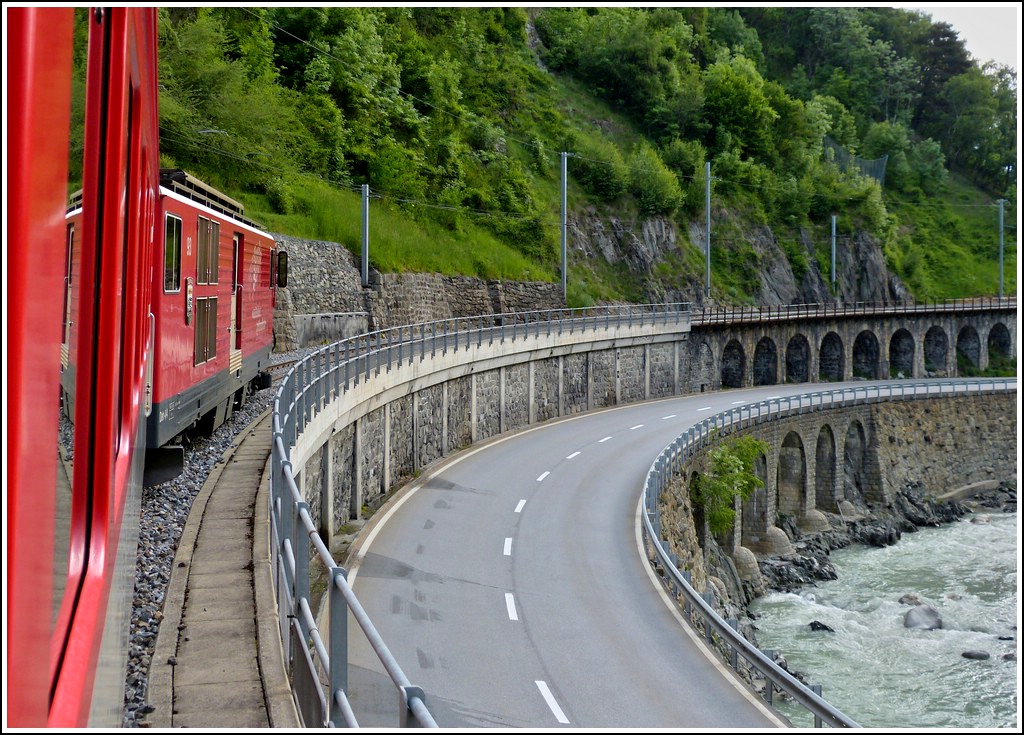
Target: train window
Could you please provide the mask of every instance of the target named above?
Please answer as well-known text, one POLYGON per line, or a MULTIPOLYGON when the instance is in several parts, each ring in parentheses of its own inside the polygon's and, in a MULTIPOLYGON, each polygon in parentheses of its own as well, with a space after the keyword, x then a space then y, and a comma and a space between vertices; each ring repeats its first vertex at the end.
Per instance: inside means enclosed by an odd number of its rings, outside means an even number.
POLYGON ((197 243, 197 266, 196 281, 199 285, 208 283, 209 267, 209 220, 200 216, 198 220, 197 243))
POLYGON ((285 251, 279 251, 277 254, 277 287, 286 288, 288 284, 288 253, 285 251))
POLYGON ((210 270, 208 283, 215 284, 219 282, 219 233, 220 227, 219 223, 211 221, 209 224, 210 228, 209 243, 210 256, 209 258, 210 270))
POLYGON ((201 284, 217 284, 219 280, 219 223, 213 221, 203 217, 198 217, 198 233, 197 272, 196 283, 201 284))
POLYGON ((217 298, 198 298, 195 303, 194 364, 198 366, 216 357, 217 315, 217 298))
POLYGON ((176 216, 168 214, 166 218, 165 233, 164 276, 164 292, 180 292, 181 262, 182 220, 176 216))

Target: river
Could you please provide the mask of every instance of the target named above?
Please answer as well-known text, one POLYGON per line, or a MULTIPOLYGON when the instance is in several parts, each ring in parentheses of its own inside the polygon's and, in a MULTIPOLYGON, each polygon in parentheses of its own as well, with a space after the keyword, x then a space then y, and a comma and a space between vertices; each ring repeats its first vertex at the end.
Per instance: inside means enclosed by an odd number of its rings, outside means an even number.
MULTIPOLYGON (((989 728, 1018 726, 1018 659, 1006 660, 1004 654, 1017 655, 1019 528, 1016 514, 972 514, 953 524, 906 534, 893 546, 882 548, 851 546, 831 553, 839 578, 796 593, 773 593, 755 601, 750 610, 755 614, 759 647, 782 651, 791 670, 802 671, 809 683, 822 684, 824 698, 863 726, 875 728, 989 728), (904 594, 914 594, 941 614, 942 629, 927 631, 906 629, 902 621, 909 606, 898 601, 904 594), (963 658, 964 651, 984 651, 992 655, 987 661, 963 658), (810 630, 812 619, 830 626, 835 632, 810 630)), ((813 724, 800 710, 783 707, 782 711, 803 728, 813 724)))

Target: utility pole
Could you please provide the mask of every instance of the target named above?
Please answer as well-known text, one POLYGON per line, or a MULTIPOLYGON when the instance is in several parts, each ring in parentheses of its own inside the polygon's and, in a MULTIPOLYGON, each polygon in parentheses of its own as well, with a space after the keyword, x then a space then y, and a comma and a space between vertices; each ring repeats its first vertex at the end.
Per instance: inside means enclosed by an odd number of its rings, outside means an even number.
POLYGON ((705 296, 706 300, 710 300, 711 292, 711 165, 709 160, 705 164, 705 183, 706 226, 705 279, 705 296))
POLYGON ((1004 296, 1004 208, 1005 200, 1001 199, 998 201, 999 207, 999 297, 1001 300, 1004 296))
POLYGON ((563 151, 561 154, 561 284, 563 295, 563 301, 567 302, 567 161, 569 154, 563 151))
POLYGON ((836 289, 836 216, 834 213, 831 217, 831 280, 833 295, 835 295, 836 289))
POLYGON ((369 208, 370 188, 368 184, 361 185, 362 195, 362 245, 361 278, 363 288, 368 287, 369 267, 369 208))

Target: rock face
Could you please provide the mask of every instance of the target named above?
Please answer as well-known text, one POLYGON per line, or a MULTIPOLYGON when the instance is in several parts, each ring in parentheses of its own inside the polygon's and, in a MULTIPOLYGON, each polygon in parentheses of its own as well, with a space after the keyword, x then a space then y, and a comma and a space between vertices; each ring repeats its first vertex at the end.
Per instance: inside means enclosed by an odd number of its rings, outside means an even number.
POLYGON ((490 281, 477 278, 426 273, 383 274, 371 268, 367 287, 363 287, 358 259, 341 244, 274 235, 279 248, 289 253, 289 286, 278 290, 275 312, 275 336, 278 352, 314 344, 324 344, 368 331, 438 320, 490 314, 564 308, 560 284, 544 282, 490 281))
POLYGON ((799 527, 790 519, 785 519, 781 525, 792 546, 792 553, 760 556, 758 561, 762 576, 768 588, 781 591, 792 591, 819 581, 836 579, 836 572, 829 558, 830 551, 856 543, 879 547, 889 546, 899 541, 903 533, 913 532, 922 527, 929 527, 951 522, 969 512, 963 503, 953 502, 939 503, 925 493, 920 483, 911 483, 896 495, 891 506, 884 512, 851 520, 846 516, 828 514, 829 529, 817 532, 809 532, 799 527))
MULTIPOLYGON (((751 227, 728 211, 715 211, 713 217, 734 232, 739 231, 739 237, 731 236, 728 243, 711 246, 731 248, 744 247, 758 291, 748 295, 761 305, 871 301, 876 302, 905 303, 911 300, 908 290, 887 268, 881 248, 868 234, 859 232, 847 238, 837 264, 837 295, 833 297, 829 284, 815 265, 815 243, 810 232, 801 232, 799 245, 808 266, 797 276, 789 258, 780 247, 772 230, 764 226, 751 227)), ((591 208, 569 219, 573 257, 624 265, 643 280, 648 301, 688 301, 699 305, 704 302, 704 270, 689 277, 664 279, 657 274, 656 265, 676 258, 692 258, 693 250, 704 253, 706 239, 704 217, 690 222, 684 233, 678 231, 673 221, 662 217, 628 220, 612 215, 603 216, 591 208)))

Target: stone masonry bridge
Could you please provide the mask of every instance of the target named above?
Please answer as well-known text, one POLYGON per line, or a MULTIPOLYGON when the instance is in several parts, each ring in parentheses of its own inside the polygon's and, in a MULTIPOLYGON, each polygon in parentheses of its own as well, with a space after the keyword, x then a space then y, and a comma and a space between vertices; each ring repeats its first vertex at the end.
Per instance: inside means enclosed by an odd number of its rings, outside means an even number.
POLYGON ((819 306, 802 308, 784 307, 703 313, 692 325, 691 339, 696 343, 694 368, 701 386, 712 388, 731 388, 789 383, 842 381, 860 378, 871 379, 941 377, 960 377, 963 369, 986 370, 994 358, 1015 356, 1016 307, 992 311, 990 302, 956 304, 872 308, 819 306))

